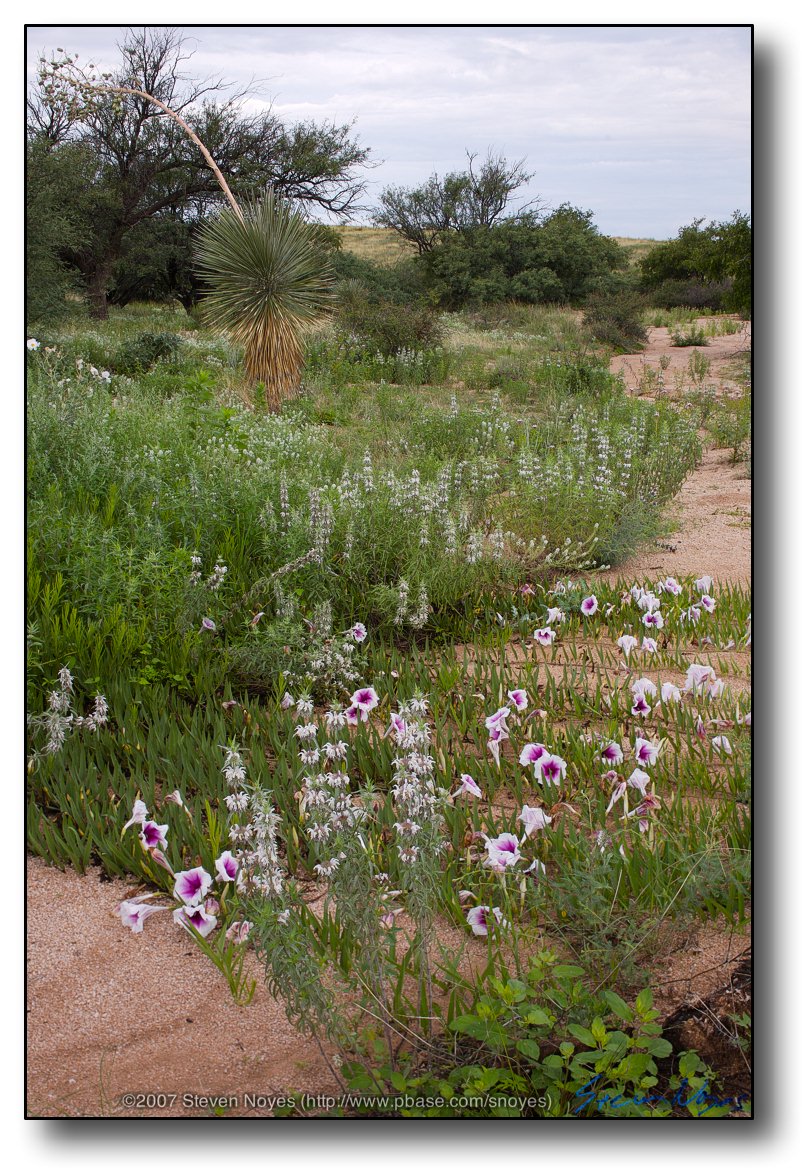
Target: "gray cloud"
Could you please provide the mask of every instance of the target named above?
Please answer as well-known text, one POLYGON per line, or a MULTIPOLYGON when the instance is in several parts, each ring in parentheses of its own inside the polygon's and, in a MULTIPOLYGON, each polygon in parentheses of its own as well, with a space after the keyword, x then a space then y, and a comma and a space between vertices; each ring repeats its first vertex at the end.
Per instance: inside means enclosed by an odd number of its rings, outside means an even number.
MULTIPOLYGON (((420 183, 435 169, 442 172, 463 166, 466 147, 483 153, 491 145, 511 158, 525 157, 536 175, 527 194, 553 205, 566 201, 593 210, 601 231, 666 238, 694 217, 727 218, 734 209, 750 209, 750 33, 746 27, 397 27, 366 28, 187 26, 182 29, 195 51, 188 68, 196 75, 218 74, 240 85, 256 77, 262 84, 251 106, 269 105, 288 122, 306 118, 356 122, 358 135, 384 163, 370 174, 372 198, 386 185, 420 183)), ((60 46, 112 67, 123 28, 29 27, 31 58, 40 48, 60 46)))

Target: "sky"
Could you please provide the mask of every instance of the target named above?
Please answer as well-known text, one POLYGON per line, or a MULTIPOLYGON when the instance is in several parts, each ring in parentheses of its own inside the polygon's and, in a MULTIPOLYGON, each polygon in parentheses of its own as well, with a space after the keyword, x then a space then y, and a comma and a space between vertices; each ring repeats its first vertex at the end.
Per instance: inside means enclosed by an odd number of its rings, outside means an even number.
MULTIPOLYGON (((238 85, 257 79, 259 95, 250 101, 251 108, 269 107, 287 123, 305 119, 355 122, 355 132, 380 165, 369 171, 367 202, 374 207, 385 185, 416 186, 436 173, 465 168, 467 149, 483 157, 490 147, 514 161, 524 157, 535 178, 519 194, 553 208, 565 202, 593 211, 596 224, 605 234, 665 239, 695 218, 728 219, 734 210, 750 211, 751 29, 737 26, 623 27, 567 26, 330 27, 178 26, 194 53, 186 70, 199 77, 215 74, 238 85)), ((61 47, 100 67, 114 68, 123 26, 28 26, 29 77, 40 51, 61 47)))

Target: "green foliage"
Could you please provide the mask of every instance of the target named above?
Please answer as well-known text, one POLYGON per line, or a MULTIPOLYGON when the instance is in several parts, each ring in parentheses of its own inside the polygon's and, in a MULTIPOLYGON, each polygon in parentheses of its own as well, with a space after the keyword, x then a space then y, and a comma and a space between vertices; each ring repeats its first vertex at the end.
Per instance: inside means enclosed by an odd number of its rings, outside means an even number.
POLYGON ((650 990, 642 990, 632 1006, 612 990, 588 990, 581 966, 560 963, 553 951, 537 952, 524 976, 489 976, 471 1011, 455 1017, 449 1026, 454 1036, 452 1050, 443 1047, 430 1054, 428 1069, 410 1060, 399 1070, 373 1069, 354 1061, 342 1067, 350 1090, 387 1096, 386 1107, 367 1106, 369 1115, 391 1111, 405 1117, 434 1116, 502 1118, 561 1117, 661 1117, 673 1115, 722 1116, 744 1109, 744 1097, 727 1098, 715 1092, 715 1075, 693 1051, 679 1054, 679 1075, 670 1077, 661 1068, 675 1052, 663 1035, 650 990))
POLYGON ((171 360, 179 353, 182 342, 180 337, 170 333, 158 333, 144 332, 135 338, 126 342, 118 349, 113 362, 113 368, 115 372, 129 375, 148 371, 158 361, 171 360))
POLYGON ((639 262, 643 285, 657 304, 668 307, 675 303, 684 303, 694 307, 724 308, 748 317, 751 311, 751 261, 752 243, 751 218, 737 210, 727 222, 713 222, 702 228, 703 219, 697 219, 681 229, 675 239, 657 245, 639 262))
POLYGON ((584 297, 598 277, 627 265, 625 254, 615 241, 599 234, 592 222, 592 213, 565 204, 544 218, 531 213, 495 225, 447 235, 421 259, 432 294, 443 307, 452 309, 467 304, 480 304, 513 299, 527 303, 574 302, 584 297))
POLYGON ((629 288, 616 292, 594 291, 587 297, 584 307, 585 325, 597 341, 615 348, 629 351, 633 348, 639 348, 646 339, 646 332, 642 322, 642 316, 644 304, 642 296, 629 288))
POLYGON ((338 330, 347 338, 356 338, 368 352, 379 352, 385 357, 390 357, 403 350, 411 352, 434 349, 442 343, 443 331, 437 315, 431 306, 421 303, 395 303, 390 300, 370 296, 361 285, 350 281, 339 285, 335 319, 338 330))
POLYGON ((692 325, 684 329, 672 332, 671 337, 673 347, 692 347, 705 346, 709 344, 709 340, 703 328, 697 325, 692 325))
POLYGON ((65 261, 65 249, 81 247, 86 238, 89 228, 81 203, 82 170, 87 164, 86 152, 80 145, 56 149, 48 140, 36 139, 28 143, 26 161, 26 317, 30 323, 59 319, 68 312, 66 294, 77 288, 76 274, 65 261))

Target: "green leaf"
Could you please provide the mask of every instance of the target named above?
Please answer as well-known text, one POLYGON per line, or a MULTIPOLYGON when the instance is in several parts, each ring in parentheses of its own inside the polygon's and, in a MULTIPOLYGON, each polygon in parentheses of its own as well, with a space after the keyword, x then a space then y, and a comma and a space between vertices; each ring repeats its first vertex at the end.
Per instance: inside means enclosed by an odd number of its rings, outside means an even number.
POLYGON ((597 1045, 596 1039, 593 1033, 585 1027, 576 1024, 572 1024, 567 1027, 569 1033, 584 1045, 592 1048, 597 1045))
POLYGON ((552 1019, 546 1012, 538 1008, 527 1010, 522 1020, 529 1025, 551 1025, 552 1019))
POLYGON ((602 995, 607 1002, 614 1014, 621 1019, 627 1021, 632 1021, 634 1017, 633 1011, 622 998, 613 991, 609 990, 605 990, 602 995))
POLYGON ((521 1039, 516 1044, 517 1050, 531 1060, 536 1062, 540 1057, 540 1046, 535 1042, 528 1039, 521 1039))
POLYGON ((647 1013, 652 1006, 653 1002, 653 992, 648 988, 644 988, 639 994, 636 1000, 636 1009, 638 1013, 642 1015, 647 1013))

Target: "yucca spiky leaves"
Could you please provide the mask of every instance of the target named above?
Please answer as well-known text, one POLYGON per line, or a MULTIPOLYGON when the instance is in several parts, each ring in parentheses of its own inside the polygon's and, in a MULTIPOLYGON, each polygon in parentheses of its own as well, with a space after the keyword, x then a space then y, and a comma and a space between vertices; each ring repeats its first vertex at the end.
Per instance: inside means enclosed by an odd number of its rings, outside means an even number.
POLYGON ((243 204, 241 218, 229 208, 201 229, 196 262, 198 272, 209 287, 202 306, 207 320, 224 329, 244 345, 246 370, 251 379, 264 383, 266 401, 272 409, 298 391, 303 359, 301 327, 319 316, 331 298, 332 276, 325 254, 316 236, 315 229, 270 191, 256 204, 243 204))

